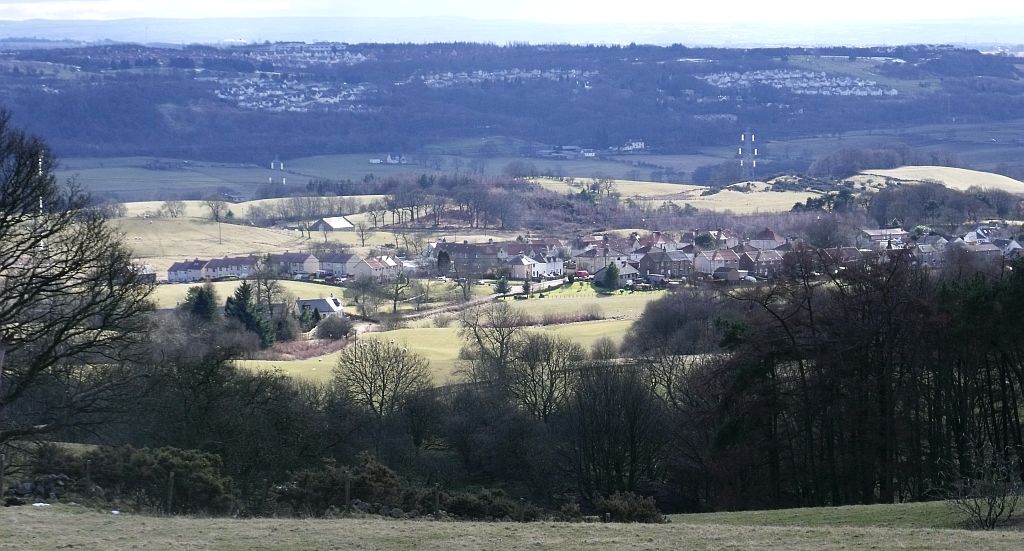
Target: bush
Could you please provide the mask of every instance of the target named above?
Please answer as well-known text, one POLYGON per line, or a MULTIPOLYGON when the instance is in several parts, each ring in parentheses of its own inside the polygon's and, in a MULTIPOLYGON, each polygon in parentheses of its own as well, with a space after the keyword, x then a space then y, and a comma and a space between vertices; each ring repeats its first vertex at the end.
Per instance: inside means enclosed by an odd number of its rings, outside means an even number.
POLYGON ((326 459, 317 467, 291 472, 291 481, 275 488, 275 500, 290 507, 293 512, 306 515, 321 516, 331 509, 342 509, 346 506, 344 490, 346 477, 350 478, 350 499, 386 505, 391 507, 403 505, 405 501, 400 480, 395 472, 375 459, 372 455, 364 453, 358 457, 356 465, 349 467, 337 465, 333 459, 326 459))
POLYGON ((320 321, 316 327, 316 334, 318 338, 337 340, 347 337, 353 331, 353 324, 349 318, 343 318, 335 316, 328 316, 320 321))
POLYGON ((166 447, 157 449, 122 447, 102 447, 78 456, 51 445, 38 447, 31 470, 37 474, 61 474, 80 481, 84 480, 86 461, 90 463, 89 480, 103 490, 101 495, 109 501, 132 499, 140 509, 166 511, 170 472, 175 472, 171 513, 227 513, 236 507, 230 476, 224 475, 221 457, 201 451, 166 447))
POLYGON ((607 497, 599 497, 593 501, 596 510, 603 519, 607 518, 613 522, 663 523, 665 520, 656 505, 653 498, 640 496, 631 492, 617 493, 607 497))
POLYGON ((451 515, 465 519, 474 519, 479 520, 508 518, 521 521, 533 521, 541 517, 541 510, 535 506, 522 500, 516 500, 500 490, 485 490, 474 493, 460 493, 452 495, 442 495, 442 508, 451 515))
POLYGON ((433 323, 434 327, 441 328, 445 328, 449 326, 455 318, 452 314, 444 313, 440 313, 435 315, 433 319, 433 323))

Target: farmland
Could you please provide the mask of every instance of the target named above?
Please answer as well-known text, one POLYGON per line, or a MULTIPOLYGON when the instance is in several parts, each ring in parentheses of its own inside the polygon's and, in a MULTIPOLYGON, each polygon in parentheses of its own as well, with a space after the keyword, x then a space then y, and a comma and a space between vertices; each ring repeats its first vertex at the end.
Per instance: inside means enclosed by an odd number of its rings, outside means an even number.
MULTIPOLYGON (((463 343, 458 334, 458 330, 453 323, 450 327, 420 327, 399 329, 372 335, 400 343, 429 360, 435 384, 442 384, 454 380, 459 350, 463 343)), ((570 339, 588 349, 598 338, 607 337, 619 345, 633 321, 627 320, 611 319, 531 328, 529 329, 551 333, 570 339)), ((255 369, 278 369, 288 375, 322 381, 331 377, 330 370, 336 362, 338 353, 301 360, 283 361, 243 360, 238 365, 255 369)))
MULTIPOLYGON (((887 524, 865 518, 859 508, 840 508, 819 516, 812 510, 801 510, 799 523, 776 525, 759 521, 753 513, 723 513, 697 516, 677 515, 670 524, 579 524, 552 522, 510 523, 397 521, 374 518, 334 519, 244 519, 134 516, 70 505, 58 505, 45 508, 22 507, 6 509, 0 549, 118 548, 263 549, 558 549, 602 550, 607 549, 784 549, 820 551, 836 549, 1019 549, 1024 543, 1024 534, 1015 530, 976 532, 938 527, 925 521, 920 528, 922 513, 911 513, 909 521, 890 520, 887 524)), ((926 516, 937 507, 928 503, 896 506, 867 506, 878 510, 867 515, 879 520, 898 508, 920 508, 926 516)), ((763 513, 769 517, 786 511, 763 513)), ((939 525, 947 518, 940 515, 939 525)))
POLYGON ((870 170, 863 173, 872 176, 879 176, 910 183, 928 180, 939 182, 949 188, 964 191, 971 187, 977 187, 985 189, 996 189, 1017 194, 1024 193, 1024 182, 1019 181, 1002 175, 959 168, 931 166, 907 166, 898 168, 885 170, 870 170))

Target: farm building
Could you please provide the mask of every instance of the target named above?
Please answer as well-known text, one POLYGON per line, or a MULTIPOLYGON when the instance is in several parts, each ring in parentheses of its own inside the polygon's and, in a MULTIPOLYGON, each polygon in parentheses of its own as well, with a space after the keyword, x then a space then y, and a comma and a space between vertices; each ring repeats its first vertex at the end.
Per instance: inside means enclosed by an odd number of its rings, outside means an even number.
POLYGON ((314 231, 340 231, 351 230, 355 227, 346 217, 342 216, 321 218, 311 226, 314 231))
POLYGON ((168 270, 168 281, 172 283, 181 282, 193 282, 200 281, 204 278, 203 269, 208 261, 196 259, 191 261, 175 262, 168 270))

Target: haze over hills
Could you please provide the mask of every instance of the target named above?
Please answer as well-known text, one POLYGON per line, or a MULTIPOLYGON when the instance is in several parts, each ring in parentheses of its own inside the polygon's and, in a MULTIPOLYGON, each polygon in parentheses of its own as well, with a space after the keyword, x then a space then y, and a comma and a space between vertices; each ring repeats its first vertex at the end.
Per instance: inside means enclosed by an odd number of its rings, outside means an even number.
POLYGON ((111 40, 115 41, 166 44, 281 41, 406 42, 484 42, 501 44, 511 42, 549 43, 640 44, 672 44, 733 46, 810 45, 836 44, 859 45, 938 43, 984 45, 1015 45, 1023 42, 1019 30, 1024 27, 1024 18, 1014 18, 905 22, 751 23, 581 24, 573 23, 549 24, 508 20, 485 20, 457 17, 391 18, 341 17, 233 18, 177 19, 51 20, 0 21, 0 38, 25 37, 90 41, 111 40))

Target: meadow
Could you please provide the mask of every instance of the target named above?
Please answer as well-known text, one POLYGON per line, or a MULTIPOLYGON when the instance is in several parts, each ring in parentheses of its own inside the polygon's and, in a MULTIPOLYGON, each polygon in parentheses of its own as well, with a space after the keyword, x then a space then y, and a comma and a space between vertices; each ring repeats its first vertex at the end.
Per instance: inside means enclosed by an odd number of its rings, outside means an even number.
MULTIPOLYGON (((1024 533, 1013 530, 981 532, 937 527, 912 520, 921 514, 910 513, 911 521, 873 522, 855 508, 846 507, 817 516, 814 510, 800 510, 800 521, 792 524, 765 524, 750 513, 719 513, 707 515, 674 515, 670 524, 597 524, 546 522, 524 523, 502 522, 440 522, 370 518, 328 519, 256 519, 165 517, 120 514, 74 505, 60 504, 45 508, 21 507, 4 509, 0 549, 64 549, 71 548, 110 549, 154 548, 221 549, 339 549, 448 550, 452 549, 571 550, 782 549, 816 551, 864 549, 968 549, 1015 550, 1024 547, 1024 533)), ((927 514, 937 506, 929 504, 869 506, 879 510, 866 516, 882 519, 900 508, 919 508, 927 514)))
POLYGON ((894 179, 906 182, 919 182, 927 180, 937 181, 950 188, 961 191, 965 191, 971 187, 977 187, 985 189, 996 189, 1017 194, 1024 193, 1024 182, 1011 178, 1002 175, 959 168, 934 166, 905 166, 900 168, 881 170, 867 170, 862 173, 869 176, 877 176, 894 179))

